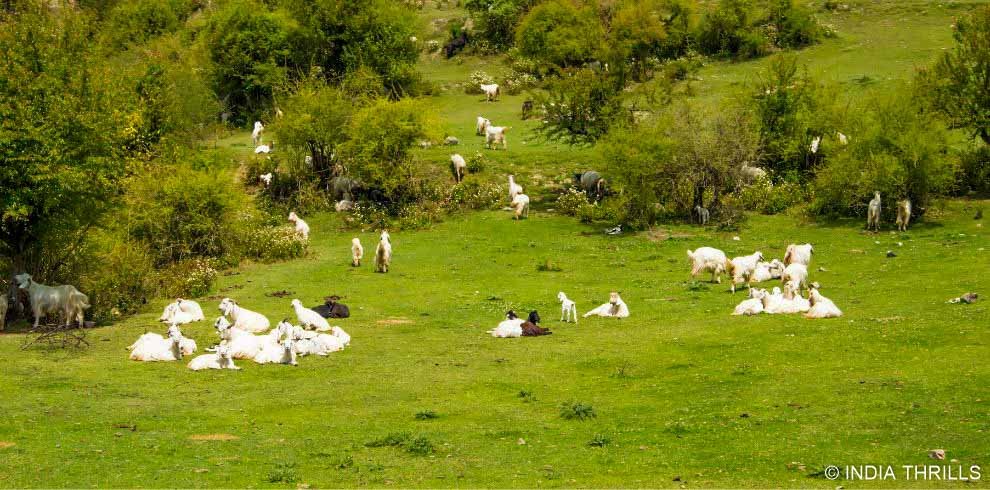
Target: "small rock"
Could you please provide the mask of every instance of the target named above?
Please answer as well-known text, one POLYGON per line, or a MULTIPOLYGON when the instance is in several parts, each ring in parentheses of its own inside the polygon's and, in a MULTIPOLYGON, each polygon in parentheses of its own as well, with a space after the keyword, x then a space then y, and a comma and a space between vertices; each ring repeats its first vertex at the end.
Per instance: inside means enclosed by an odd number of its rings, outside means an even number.
POLYGON ((903 247, 903 243, 901 242, 897 242, 897 246, 901 247, 902 245, 903 247))
POLYGON ((733 236, 732 239, 734 241, 739 241, 742 239, 738 236, 733 236))
POLYGON ((823 267, 819 267, 818 270, 820 272, 827 272, 827 270, 823 267))
POLYGON ((677 482, 681 481, 681 476, 677 475, 672 480, 672 481, 677 482))
POLYGON ((459 145, 459 139, 453 136, 447 136, 444 141, 444 144, 448 146, 452 146, 459 145))
POLYGON ((875 241, 874 243, 877 245, 881 244, 880 243, 880 241, 875 241))
POLYGON ((950 463, 957 464, 960 462, 958 459, 953 458, 953 459, 950 460, 950 463))
POLYGON ((930 458, 937 460, 944 460, 945 458, 945 450, 943 449, 933 449, 935 450, 930 450, 928 454, 930 458))
POLYGON ((208 472, 208 469, 202 468, 201 468, 194 469, 194 472, 197 473, 204 473, 208 472))
POLYGON ((517 440, 517 444, 520 445, 526 445, 526 441, 522 438, 520 438, 517 440))

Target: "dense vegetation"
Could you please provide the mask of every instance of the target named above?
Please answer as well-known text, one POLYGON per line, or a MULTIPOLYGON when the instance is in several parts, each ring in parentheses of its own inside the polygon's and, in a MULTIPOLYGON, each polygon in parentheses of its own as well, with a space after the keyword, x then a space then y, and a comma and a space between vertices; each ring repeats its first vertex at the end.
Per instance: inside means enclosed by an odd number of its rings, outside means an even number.
MULTIPOLYGON (((471 176, 453 187, 413 148, 440 144, 451 129, 429 100, 440 88, 416 71, 416 61, 439 48, 419 40, 435 37, 410 10, 416 2, 362 1, 231 0, 205 3, 193 0, 61 3, 24 0, 5 4, 0 31, 4 55, 0 101, 3 205, 2 252, 8 271, 29 270, 45 281, 78 283, 96 297, 94 313, 102 319, 134 311, 150 297, 207 291, 218 271, 247 259, 276 260, 304 255, 305 246, 279 225, 286 211, 312 212, 331 209, 341 197, 339 179, 349 179, 357 204, 348 221, 357 226, 425 226, 456 209, 487 209, 498 206, 498 176, 485 176, 491 153, 467 154, 471 176), (260 119, 267 123, 261 140, 280 149, 271 155, 247 157, 225 149, 200 149, 203 140, 260 119), (275 180, 252 197, 229 177, 237 169, 249 187, 271 171, 275 180), (98 272, 97 264, 108 260, 121 266, 98 272)), ((508 95, 524 94, 535 102, 539 140, 592 149, 611 185, 603 203, 579 202, 583 194, 558 183, 548 188, 562 211, 588 221, 618 222, 637 228, 690 217, 695 206, 709 207, 722 227, 737 228, 747 211, 777 213, 797 205, 812 216, 859 216, 871 193, 880 190, 890 211, 894 200, 911 198, 920 217, 936 196, 988 191, 986 102, 988 9, 960 18, 953 28, 955 45, 892 94, 844 91, 833 82, 818 79, 786 51, 813 45, 833 34, 811 6, 789 0, 695 2, 684 0, 589 2, 566 0, 471 0, 463 4, 467 17, 453 17, 435 32, 469 40, 465 54, 505 52, 508 70, 495 77, 476 71, 465 90, 475 94, 479 83, 499 82, 508 95), (724 109, 712 112, 692 99, 699 70, 719 59, 739 60, 771 55, 758 76, 730 90, 724 109), (740 185, 742 164, 767 170, 767 180, 740 185), (961 145, 958 129, 973 139, 961 145)))

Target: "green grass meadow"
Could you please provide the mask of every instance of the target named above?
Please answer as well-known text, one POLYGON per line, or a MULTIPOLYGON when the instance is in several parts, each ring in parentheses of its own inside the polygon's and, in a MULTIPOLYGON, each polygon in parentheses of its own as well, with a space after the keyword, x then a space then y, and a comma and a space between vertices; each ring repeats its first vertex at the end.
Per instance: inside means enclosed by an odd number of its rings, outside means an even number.
MULTIPOLYGON (((157 320, 167 299, 151 301, 143 314, 88 331, 89 349, 68 351, 22 350, 24 324, 14 325, 0 335, 0 487, 594 487, 986 487, 990 474, 990 237, 975 211, 990 212, 990 200, 941 201, 906 232, 865 233, 864 220, 813 222, 796 212, 772 216, 752 215, 738 232, 678 224, 612 237, 596 226, 552 213, 551 189, 575 172, 595 167, 595 151, 539 140, 533 132, 538 122, 519 120, 524 93, 490 104, 456 86, 479 68, 494 74, 506 69, 497 59, 469 57, 452 61, 423 58, 422 71, 446 90, 429 99, 461 146, 415 150, 422 165, 449 179, 449 154, 484 152, 491 164, 475 178, 502 183, 511 172, 536 201, 529 219, 516 222, 507 211, 459 213, 426 230, 392 232, 394 256, 389 274, 372 272, 377 230, 348 230, 334 212, 304 217, 313 229, 306 257, 275 264, 249 263, 223 274, 209 297, 198 298, 208 319, 182 328, 203 349, 218 342, 212 323, 220 299, 227 296, 273 320, 296 319, 289 303, 295 297, 312 307, 330 294, 341 294, 353 317, 337 321, 353 338, 351 347, 327 357, 302 357, 297 367, 235 361, 243 370, 192 372, 183 363, 130 362, 126 347, 145 331, 165 332, 157 320), (810 320, 798 315, 729 316, 746 292, 729 293, 729 285, 691 281, 686 250, 708 245, 723 249, 731 257, 761 250, 767 258, 781 258, 789 242, 815 244, 810 277, 846 314, 838 319, 810 320), (829 481, 820 472, 828 465, 931 465, 928 450, 946 449, 945 466, 983 466, 982 481, 866 481, 829 481), (508 309, 539 312, 552 336, 497 340, 488 335, 508 309), (580 315, 606 301, 618 289, 632 312, 629 319, 581 318, 578 324, 559 322, 558 290, 577 302, 580 315), (510 127, 508 151, 485 150, 473 127, 478 114, 510 127), (350 240, 357 235, 365 246, 366 262, 359 268, 350 267, 350 240), (947 304, 948 300, 971 290, 982 296, 974 305, 947 304), (572 419, 574 403, 591 407, 594 417, 572 419), (560 271, 539 271, 548 261, 560 271)), ((856 90, 893 88, 950 43, 951 18, 980 2, 852 1, 849 12, 821 13, 839 35, 799 54, 811 70, 856 90)), ((743 63, 714 62, 706 66, 695 83, 696 99, 715 106, 754 77, 766 59, 743 63)), ((247 132, 219 141, 250 158, 247 132)), ((449 15, 430 9, 424 19, 449 15)))

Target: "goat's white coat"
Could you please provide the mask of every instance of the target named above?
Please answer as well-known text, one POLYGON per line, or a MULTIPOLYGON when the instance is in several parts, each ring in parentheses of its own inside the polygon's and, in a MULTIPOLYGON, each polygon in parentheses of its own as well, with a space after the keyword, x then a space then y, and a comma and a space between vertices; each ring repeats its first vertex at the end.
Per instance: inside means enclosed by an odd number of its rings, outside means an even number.
POLYGON ((521 325, 525 320, 518 318, 506 319, 499 323, 497 327, 489 332, 493 337, 502 338, 513 338, 522 336, 522 329, 521 325))
POLYGON ((785 268, 781 278, 783 284, 790 284, 796 292, 800 292, 802 288, 807 288, 808 284, 808 269, 804 264, 792 263, 785 268))
POLYGON ((867 229, 870 230, 879 231, 880 226, 881 212, 882 211, 881 206, 882 204, 880 192, 875 192, 874 198, 869 202, 868 209, 868 216, 867 229))
POLYGON ((52 287, 34 282, 32 276, 28 274, 19 274, 15 276, 15 281, 20 289, 26 291, 34 317, 34 328, 38 327, 41 319, 47 315, 62 313, 65 318, 66 326, 75 320, 82 327, 84 320, 84 310, 90 307, 88 297, 77 290, 74 286, 66 285, 52 287))
POLYGON ((310 227, 305 221, 298 217, 297 213, 291 212, 288 217, 288 221, 294 223, 294 228, 296 233, 304 239, 308 239, 310 231, 310 227))
POLYGON ((240 306, 233 300, 229 298, 224 298, 219 305, 219 309, 225 316, 229 316, 233 322, 233 327, 251 333, 257 333, 266 332, 271 327, 270 322, 264 315, 247 309, 240 306))
POLYGON ((129 356, 131 360, 147 362, 168 361, 175 361, 182 358, 182 353, 181 344, 182 336, 177 327, 173 325, 169 330, 169 334, 167 338, 156 334, 143 334, 135 343, 130 346, 131 352, 129 356))
POLYGON ((233 362, 233 358, 231 357, 229 348, 225 343, 221 343, 218 347, 215 353, 206 354, 198 356, 188 363, 187 366, 190 370, 197 371, 211 369, 224 369, 241 370, 233 362))
POLYGON ((313 310, 305 307, 298 299, 294 299, 291 303, 298 320, 301 326, 319 331, 330 331, 330 326, 326 319, 313 310))
POLYGON ((734 309, 732 315, 755 315, 763 312, 764 308, 763 303, 763 297, 767 294, 765 290, 754 290, 756 289, 750 291, 750 297, 738 304, 734 309))
POLYGON ((758 251, 750 255, 737 257, 732 259, 728 262, 727 267, 732 277, 732 282, 731 289, 733 293, 737 284, 750 283, 759 263, 763 260, 763 254, 758 251))
POLYGON ((258 146, 262 132, 263 132, 264 128, 263 124, 259 121, 255 121, 252 133, 252 139, 254 146, 258 146))
POLYGON ((480 86, 481 90, 485 93, 487 101, 491 102, 497 99, 500 94, 499 84, 481 84, 480 86))
POLYGON ((492 149, 500 143, 502 144, 503 150, 507 150, 506 132, 511 128, 507 127, 489 126, 486 129, 486 147, 492 149))
POLYGON ((687 254, 692 263, 691 275, 694 279, 701 271, 712 271, 712 281, 721 283, 721 276, 725 271, 728 261, 724 252, 720 250, 710 247, 701 247, 693 251, 688 250, 687 254))
POLYGON ((783 273, 785 267, 784 263, 777 259, 774 259, 769 262, 759 262, 752 276, 752 282, 762 282, 774 279, 779 279, 783 273))
POLYGON ((565 293, 561 291, 558 293, 557 298, 561 303, 561 321, 566 322, 573 318, 574 323, 578 323, 578 315, 576 305, 576 303, 568 298, 565 293))
POLYGON ((364 254, 364 250, 359 238, 356 237, 352 239, 352 244, 351 248, 352 254, 352 266, 359 267, 364 254))
POLYGON ((790 244, 786 249, 783 261, 785 265, 789 265, 793 263, 797 263, 809 266, 811 262, 813 253, 813 246, 809 243, 800 245, 796 244, 790 244))
POLYGON ((810 308, 804 316, 808 318, 833 318, 842 316, 842 311, 829 299, 820 294, 817 289, 811 289, 809 296, 810 308))
POLYGON ((486 129, 491 125, 491 121, 481 116, 478 116, 476 122, 476 135, 486 135, 486 129))
POLYGON ((376 272, 387 273, 389 268, 392 255, 392 247, 390 241, 390 236, 387 231, 383 230, 380 236, 380 240, 376 248, 375 263, 376 272))
POLYGON ((526 194, 517 194, 513 199, 511 205, 514 211, 514 219, 521 219, 524 217, 528 218, 530 199, 526 194))
POLYGON ((594 315, 602 317, 623 318, 629 317, 630 313, 628 308, 617 292, 612 292, 610 295, 610 301, 584 314, 584 317, 588 317, 594 315))

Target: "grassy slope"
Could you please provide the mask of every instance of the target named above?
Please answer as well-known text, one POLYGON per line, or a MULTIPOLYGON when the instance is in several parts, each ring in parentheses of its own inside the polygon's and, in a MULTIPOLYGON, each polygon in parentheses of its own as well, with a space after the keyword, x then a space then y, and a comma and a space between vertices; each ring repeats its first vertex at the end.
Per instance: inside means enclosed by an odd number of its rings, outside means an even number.
MULTIPOLYGON (((693 486, 830 486, 787 464, 926 464, 925 450, 942 446, 963 464, 987 464, 988 336, 990 312, 985 301, 971 306, 946 305, 943 301, 970 289, 985 293, 988 237, 969 216, 984 203, 956 203, 903 236, 862 234, 858 221, 818 227, 788 216, 753 217, 735 242, 729 236, 677 225, 660 231, 677 238, 655 241, 644 235, 609 238, 570 219, 537 213, 528 221, 513 224, 506 213, 489 212, 454 218, 430 231, 394 233, 395 269, 386 276, 347 267, 350 236, 330 214, 308 218, 315 232, 309 257, 288 263, 248 265, 221 279, 215 297, 200 299, 211 316, 219 297, 229 295, 275 319, 292 315, 288 301, 264 295, 285 288, 309 304, 330 293, 343 293, 355 316, 339 323, 355 337, 352 348, 324 359, 306 358, 297 369, 240 362, 242 372, 191 373, 178 363, 152 365, 127 362, 124 347, 147 329, 159 330, 156 310, 90 333, 95 346, 81 353, 18 352, 21 335, 0 335, 0 443, 0 480, 0 486, 264 486, 278 464, 295 463, 286 473, 314 486, 676 486, 675 475, 693 486), (685 249, 705 244, 723 247, 730 255, 760 249, 775 257, 792 240, 816 243, 814 278, 848 315, 841 320, 811 321, 795 316, 732 319, 728 314, 742 296, 726 294, 724 285, 697 292, 687 288, 685 249), (565 289, 584 311, 604 301, 610 288, 620 288, 634 315, 626 321, 584 320, 577 326, 556 324, 554 294, 565 289), (495 340, 484 335, 507 309, 539 309, 556 334, 543 339, 495 340), (364 443, 396 431, 424 435, 437 446, 433 456, 415 456, 396 448, 365 448, 364 443), (558 405, 570 399, 593 405, 599 418, 584 422, 561 420, 558 405), (193 442, 191 434, 236 434, 234 441, 193 442), (564 266, 562 272, 536 272, 536 265, 549 258, 564 266), (602 449, 586 446, 597 433, 610 437, 612 446, 602 449), (439 420, 414 421, 420 410, 435 410, 439 420), (523 402, 519 390, 532 391, 535 401, 523 402), (896 249, 900 257, 885 259, 886 249, 896 249)), ((900 78, 946 43, 953 9, 932 7, 922 14, 919 3, 863 2, 864 9, 834 16, 842 36, 812 50, 815 66, 844 82, 867 73, 872 79, 900 78)), ((517 121, 522 96, 488 105, 454 87, 434 99, 465 154, 481 149, 472 127, 478 113, 516 128, 509 152, 488 152, 494 162, 482 178, 497 180, 514 171, 529 191, 594 161, 594 153, 531 140, 532 122, 517 121)), ((739 64, 714 63, 703 72, 698 95, 714 102, 752 74, 764 61, 739 64)), ((489 60, 470 59, 466 62, 424 61, 425 72, 434 80, 457 84, 489 60)), ((419 154, 443 173, 450 148, 432 148, 419 154)), ((214 342, 211 326, 200 324, 185 330, 204 347, 214 342)), ((370 256, 376 237, 360 232, 370 256)))

